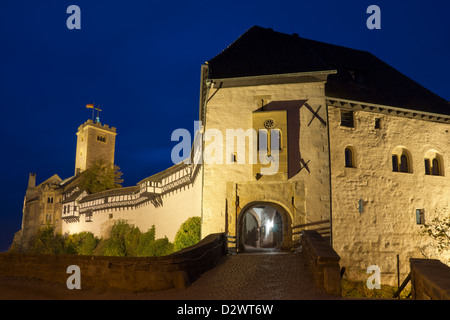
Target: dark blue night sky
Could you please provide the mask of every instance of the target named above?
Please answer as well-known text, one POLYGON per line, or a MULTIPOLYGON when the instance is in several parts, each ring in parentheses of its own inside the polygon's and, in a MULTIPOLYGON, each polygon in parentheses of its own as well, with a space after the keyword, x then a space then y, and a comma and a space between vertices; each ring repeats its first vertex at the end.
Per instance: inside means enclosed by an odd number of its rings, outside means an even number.
POLYGON ((194 121, 198 119, 200 65, 218 54, 254 24, 286 33, 297 33, 302 37, 368 51, 445 99, 450 100, 450 1, 299 1, 161 1, 9 0, 0 0, 0 104, 1 170, 0 251, 8 250, 15 232, 20 229, 23 203, 29 172, 36 172, 38 184, 56 173, 63 179, 73 175, 75 163, 76 133, 78 126, 91 117, 91 111, 84 106, 93 102, 104 110, 100 115, 101 122, 117 128, 116 161, 124 174, 124 186, 134 185, 139 181, 172 165, 170 155, 175 142, 171 142, 171 132, 179 127, 193 131, 194 121), (66 27, 67 7, 73 4, 81 8, 81 30, 70 30, 66 27), (373 3, 381 8, 381 30, 368 30, 366 9, 373 3))

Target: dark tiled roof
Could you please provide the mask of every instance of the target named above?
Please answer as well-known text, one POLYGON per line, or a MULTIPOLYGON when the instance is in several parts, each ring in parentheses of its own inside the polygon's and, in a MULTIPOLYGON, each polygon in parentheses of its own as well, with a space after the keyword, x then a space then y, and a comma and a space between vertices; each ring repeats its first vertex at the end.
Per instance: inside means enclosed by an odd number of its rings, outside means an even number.
POLYGON ((80 190, 75 191, 70 197, 69 197, 62 201, 62 203, 66 203, 75 201, 84 191, 80 190))
POLYGON ((297 35, 290 35, 274 31, 270 29, 254 26, 240 37, 222 52, 208 62, 210 70, 209 78, 216 79, 292 73, 333 70, 337 70, 337 74, 329 74, 325 89, 327 96, 337 98, 391 106, 427 112, 443 114, 450 114, 450 103, 417 83, 368 52, 301 38, 297 35))
POLYGON ((89 195, 85 197, 78 202, 82 203, 87 202, 92 200, 104 198, 109 196, 126 195, 133 194, 139 191, 141 187, 137 186, 132 186, 130 187, 125 187, 112 189, 92 194, 89 195))

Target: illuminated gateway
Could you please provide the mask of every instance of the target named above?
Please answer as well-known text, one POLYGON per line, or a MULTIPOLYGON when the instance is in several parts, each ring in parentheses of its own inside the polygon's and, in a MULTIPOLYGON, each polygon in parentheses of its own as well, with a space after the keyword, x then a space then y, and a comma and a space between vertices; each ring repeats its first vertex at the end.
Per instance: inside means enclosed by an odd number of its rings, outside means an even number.
MULTIPOLYGON (((396 255, 400 255, 402 279, 409 271, 408 258, 427 255, 449 261, 427 247, 429 239, 420 234, 421 224, 440 215, 448 214, 450 187, 450 104, 367 52, 310 40, 255 26, 251 28, 222 52, 201 67, 199 119, 203 125, 198 134, 215 128, 225 136, 227 129, 279 130, 279 168, 275 175, 260 175, 264 164, 238 160, 238 156, 249 153, 252 137, 223 152, 224 163, 181 163, 142 180, 135 186, 88 194, 77 187, 79 174, 99 158, 113 165, 116 129, 90 120, 78 127, 75 176, 62 180, 56 175, 36 186, 36 175, 31 173, 24 203, 22 228, 15 236, 14 245, 19 248, 26 246, 27 239, 46 223, 54 224, 56 231, 65 234, 89 231, 100 237, 106 235, 116 220, 125 220, 145 231, 155 224, 158 237, 166 236, 172 241, 181 223, 193 216, 201 216, 203 237, 212 233, 223 232, 236 237, 238 251, 253 247, 293 248, 296 244, 299 229, 293 226, 312 223, 330 242, 339 255, 350 277, 363 274, 369 265, 379 265, 384 283, 395 283, 396 255)), ((204 139, 202 150, 206 151, 213 140, 204 139)))

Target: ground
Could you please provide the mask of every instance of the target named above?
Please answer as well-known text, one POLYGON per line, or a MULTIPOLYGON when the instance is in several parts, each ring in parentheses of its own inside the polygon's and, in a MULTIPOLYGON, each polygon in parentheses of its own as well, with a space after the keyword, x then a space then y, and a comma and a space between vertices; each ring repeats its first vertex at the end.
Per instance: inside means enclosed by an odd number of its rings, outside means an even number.
POLYGON ((113 300, 117 299, 126 300, 252 300, 312 300, 339 299, 339 297, 330 296, 318 290, 314 285, 311 277, 302 260, 300 254, 273 250, 268 252, 252 252, 226 256, 219 262, 218 266, 204 273, 186 289, 174 289, 151 292, 132 292, 120 290, 82 288, 78 290, 70 290, 63 284, 47 282, 35 279, 15 278, 4 277, 0 278, 0 299, 32 299, 55 300, 75 300, 79 299, 113 300))

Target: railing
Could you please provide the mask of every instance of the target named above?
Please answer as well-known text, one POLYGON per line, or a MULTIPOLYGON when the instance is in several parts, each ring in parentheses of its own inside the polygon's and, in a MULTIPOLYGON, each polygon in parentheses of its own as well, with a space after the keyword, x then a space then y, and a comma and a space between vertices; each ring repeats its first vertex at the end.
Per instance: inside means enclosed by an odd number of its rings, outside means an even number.
POLYGON ((300 241, 299 237, 303 230, 311 230, 316 231, 325 239, 329 239, 331 236, 331 228, 330 219, 325 219, 327 220, 323 220, 302 224, 292 226, 292 233, 294 243, 298 243, 300 241), (316 227, 314 228, 309 228, 311 227, 316 227))
POLYGON ((71 211, 67 213, 62 213, 62 219, 78 219, 79 217, 79 213, 80 215, 79 211, 73 211, 75 210, 71 211))

